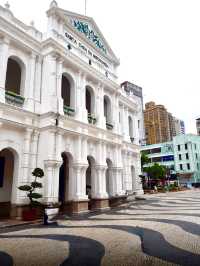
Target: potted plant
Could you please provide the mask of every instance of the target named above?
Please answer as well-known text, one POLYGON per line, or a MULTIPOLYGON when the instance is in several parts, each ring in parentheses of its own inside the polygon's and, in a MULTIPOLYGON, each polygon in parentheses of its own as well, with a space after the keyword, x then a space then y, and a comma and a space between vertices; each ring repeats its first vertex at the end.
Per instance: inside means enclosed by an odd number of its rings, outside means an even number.
POLYGON ((37 207, 41 206, 41 203, 37 200, 41 198, 42 198, 42 194, 36 192, 36 189, 41 189, 42 187, 42 183, 37 181, 39 179, 37 178, 42 178, 44 175, 44 171, 40 168, 35 168, 32 174, 34 177, 35 178, 34 181, 29 184, 20 186, 17 188, 19 189, 27 192, 27 196, 30 202, 29 205, 30 208, 22 212, 23 220, 28 221, 35 220, 37 217, 37 207))

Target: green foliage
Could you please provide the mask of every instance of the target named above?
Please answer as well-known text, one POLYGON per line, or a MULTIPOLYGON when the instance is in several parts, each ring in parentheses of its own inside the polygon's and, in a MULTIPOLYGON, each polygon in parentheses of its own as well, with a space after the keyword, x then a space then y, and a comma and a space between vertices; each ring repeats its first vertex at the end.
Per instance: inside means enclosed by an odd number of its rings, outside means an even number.
POLYGON ((42 195, 38 193, 34 192, 36 193, 31 193, 27 194, 28 197, 33 199, 37 199, 42 198, 42 195))
POLYGON ((35 168, 33 172, 32 173, 33 176, 41 178, 44 176, 44 171, 40 168, 35 168))
POLYGON ((148 174, 150 178, 155 179, 161 179, 165 178, 166 172, 166 167, 158 164, 159 163, 155 163, 153 166, 147 167, 146 166, 145 170, 148 174))
POLYGON ((44 171, 40 168, 35 168, 32 174, 35 178, 35 179, 32 183, 31 181, 31 185, 24 185, 17 188, 20 189, 20 190, 28 192, 27 195, 30 201, 30 206, 31 208, 34 207, 41 205, 41 203, 36 200, 42 198, 42 194, 41 194, 37 192, 36 193, 36 189, 38 189, 42 188, 42 183, 38 182, 37 179, 38 178, 42 178, 44 175, 44 171))
POLYGON ((141 152, 141 165, 143 172, 144 170, 144 166, 143 168, 144 165, 149 163, 150 161, 150 160, 146 154, 145 152, 141 152))
POLYGON ((39 182, 34 181, 34 182, 31 183, 31 186, 34 188, 42 188, 42 184, 39 182))
POLYGON ((24 191, 29 191, 33 188, 31 186, 27 185, 21 185, 23 186, 19 186, 18 189, 24 191))

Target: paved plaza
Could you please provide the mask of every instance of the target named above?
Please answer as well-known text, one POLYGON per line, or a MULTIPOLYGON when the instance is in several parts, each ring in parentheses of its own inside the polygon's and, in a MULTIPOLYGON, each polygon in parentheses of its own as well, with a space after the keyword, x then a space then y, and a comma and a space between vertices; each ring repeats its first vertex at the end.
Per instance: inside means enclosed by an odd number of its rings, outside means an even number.
POLYGON ((133 201, 125 206, 99 214, 91 214, 78 219, 62 219, 58 220, 57 224, 45 227, 41 225, 19 227, 0 230, 0 265, 32 266, 49 265, 79 265, 83 266, 90 265, 171 265, 186 265, 191 266, 196 265, 200 266, 200 190, 196 189, 191 191, 177 192, 147 196, 146 200, 133 201))

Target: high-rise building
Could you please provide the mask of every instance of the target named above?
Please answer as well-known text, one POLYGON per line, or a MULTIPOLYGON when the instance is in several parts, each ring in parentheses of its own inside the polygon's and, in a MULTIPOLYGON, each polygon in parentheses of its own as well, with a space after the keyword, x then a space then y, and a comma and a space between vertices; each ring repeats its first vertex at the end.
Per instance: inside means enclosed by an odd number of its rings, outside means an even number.
POLYGON ((177 118, 171 115, 173 114, 169 113, 168 114, 169 123, 170 133, 170 139, 172 140, 174 136, 177 136, 181 134, 185 134, 185 126, 184 121, 177 118))
POLYGON ((200 135, 200 118, 197 118, 196 121, 197 136, 198 135, 200 135))
POLYGON ((169 115, 166 108, 162 105, 156 105, 155 102, 149 102, 145 104, 144 117, 145 130, 146 138, 146 143, 148 144, 152 144, 157 143, 170 141, 171 139, 170 134, 169 119, 169 115))
POLYGON ((185 124, 183 120, 178 119, 174 117, 174 119, 173 124, 174 122, 175 135, 172 136, 175 136, 182 134, 185 134, 185 124))
POLYGON ((153 102, 149 102, 145 104, 144 119, 146 138, 146 143, 149 144, 155 144, 155 143, 171 141, 173 137, 181 134, 185 134, 185 126, 184 121, 178 119, 171 114, 172 113, 167 112, 167 109, 162 105, 157 105, 153 102))

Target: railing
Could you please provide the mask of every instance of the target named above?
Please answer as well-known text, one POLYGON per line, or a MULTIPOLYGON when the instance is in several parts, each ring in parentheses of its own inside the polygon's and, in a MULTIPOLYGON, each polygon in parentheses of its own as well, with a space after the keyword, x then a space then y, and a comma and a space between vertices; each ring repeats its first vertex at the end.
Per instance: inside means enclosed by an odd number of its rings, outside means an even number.
POLYGON ((106 127, 108 130, 112 130, 114 126, 112 126, 114 125, 108 122, 106 122, 106 127))
POLYGON ((24 97, 11 91, 5 90, 5 99, 7 103, 19 106, 23 106, 25 99, 24 97))
POLYGON ((91 124, 96 124, 96 120, 97 121, 94 114, 88 113, 88 122, 91 124))
POLYGON ((75 112, 76 111, 72 108, 68 106, 64 105, 63 110, 65 115, 72 116, 74 116, 75 112))

